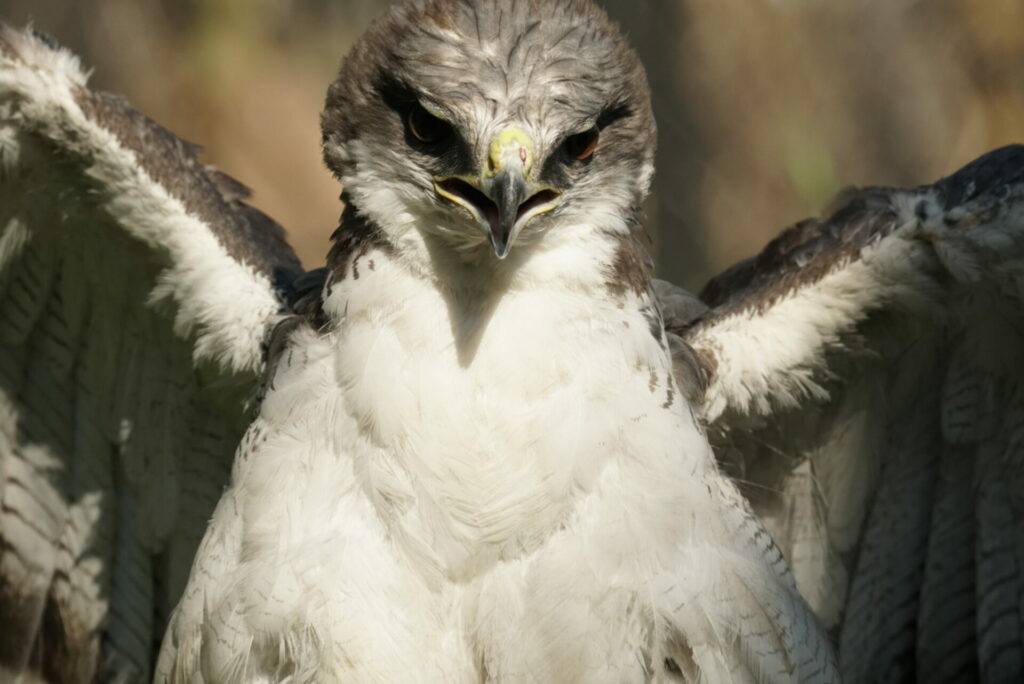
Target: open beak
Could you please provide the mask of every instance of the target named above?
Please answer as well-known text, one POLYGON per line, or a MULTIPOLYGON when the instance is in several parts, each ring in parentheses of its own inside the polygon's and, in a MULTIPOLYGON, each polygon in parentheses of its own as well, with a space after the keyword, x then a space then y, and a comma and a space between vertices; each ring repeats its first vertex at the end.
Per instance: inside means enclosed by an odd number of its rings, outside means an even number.
POLYGON ((561 194, 549 187, 535 183, 531 180, 534 152, 533 141, 520 130, 512 128, 501 132, 490 145, 489 171, 478 178, 463 176, 451 176, 434 179, 434 186, 439 195, 468 210, 486 232, 496 255, 500 260, 506 257, 512 244, 524 225, 537 215, 555 209, 561 194))

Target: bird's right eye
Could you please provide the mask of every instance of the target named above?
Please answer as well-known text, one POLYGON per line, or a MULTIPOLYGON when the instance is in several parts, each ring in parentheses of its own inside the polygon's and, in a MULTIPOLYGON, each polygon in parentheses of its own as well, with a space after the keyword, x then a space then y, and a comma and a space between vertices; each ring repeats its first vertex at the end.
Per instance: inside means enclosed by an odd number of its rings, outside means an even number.
POLYGON ((446 122, 427 111, 421 104, 415 103, 410 110, 407 116, 407 125, 411 134, 420 142, 428 144, 440 143, 450 137, 452 130, 450 125, 446 122))

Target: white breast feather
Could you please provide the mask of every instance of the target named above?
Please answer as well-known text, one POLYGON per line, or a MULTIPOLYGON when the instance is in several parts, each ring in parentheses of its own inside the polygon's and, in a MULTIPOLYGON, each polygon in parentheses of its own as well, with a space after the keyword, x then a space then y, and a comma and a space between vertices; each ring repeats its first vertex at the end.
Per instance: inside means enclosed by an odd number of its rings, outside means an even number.
POLYGON ((611 257, 608 244, 582 250, 568 246, 532 255, 529 268, 507 291, 468 299, 442 293, 381 250, 360 257, 359 273, 333 283, 324 308, 337 325, 325 336, 301 327, 293 337, 235 466, 233 489, 219 507, 164 650, 160 671, 186 680, 199 669, 207 682, 272 681, 302 663, 321 678, 372 681, 478 681, 482 678, 552 681, 643 681, 667 656, 668 634, 686 628, 687 654, 709 668, 717 658, 732 672, 746 671, 735 631, 737 604, 717 599, 737 576, 748 586, 772 585, 767 595, 791 596, 796 590, 766 566, 754 544, 740 543, 749 514, 733 520, 722 513, 740 500, 717 474, 707 442, 673 384, 667 352, 650 332, 637 297, 625 303, 593 294, 606 275, 592 264, 611 257))

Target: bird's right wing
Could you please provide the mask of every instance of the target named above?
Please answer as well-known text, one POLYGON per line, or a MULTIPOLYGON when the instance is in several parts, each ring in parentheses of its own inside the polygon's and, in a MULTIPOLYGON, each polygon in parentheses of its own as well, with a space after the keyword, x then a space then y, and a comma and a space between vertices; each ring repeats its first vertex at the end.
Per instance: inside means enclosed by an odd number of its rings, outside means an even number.
POLYGON ((245 189, 224 175, 197 162, 194 149, 113 96, 89 90, 76 58, 35 33, 0 26, 0 681, 138 681, 148 678, 163 626, 186 581, 194 552, 229 474, 233 452, 247 421, 245 403, 258 381, 266 336, 285 308, 279 286, 301 269, 277 224, 243 203, 245 189))

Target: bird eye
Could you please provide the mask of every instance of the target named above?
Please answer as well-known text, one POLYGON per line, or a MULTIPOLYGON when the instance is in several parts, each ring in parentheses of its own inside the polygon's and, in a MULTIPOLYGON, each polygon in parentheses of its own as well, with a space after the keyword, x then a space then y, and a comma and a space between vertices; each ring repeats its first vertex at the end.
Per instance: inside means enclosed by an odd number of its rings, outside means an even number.
POLYGON ((407 115, 407 123, 409 130, 416 139, 424 143, 437 143, 448 137, 452 130, 448 123, 430 113, 421 104, 415 103, 407 115))
POLYGON ((567 138, 564 144, 566 152, 574 158, 581 161, 590 158, 593 154, 598 142, 599 134, 599 129, 595 126, 586 131, 571 136, 567 138))

